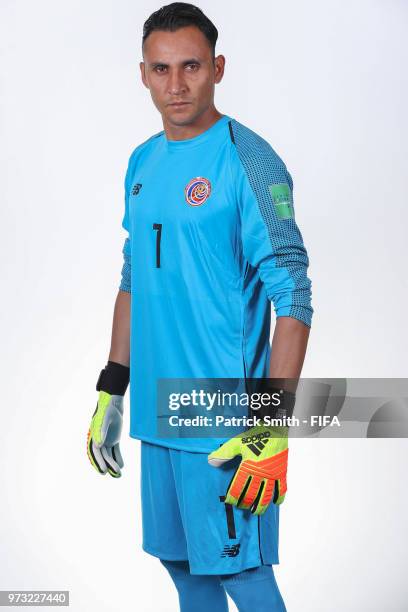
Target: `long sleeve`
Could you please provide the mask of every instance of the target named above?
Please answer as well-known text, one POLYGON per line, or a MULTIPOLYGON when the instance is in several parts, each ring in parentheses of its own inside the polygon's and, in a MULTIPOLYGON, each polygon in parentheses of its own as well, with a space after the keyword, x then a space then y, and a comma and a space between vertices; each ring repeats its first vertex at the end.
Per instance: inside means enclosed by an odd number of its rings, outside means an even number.
POLYGON ((297 319, 310 327, 313 311, 311 304, 311 282, 307 275, 309 261, 301 233, 295 221, 293 201, 293 181, 284 163, 268 143, 249 129, 233 121, 232 125, 234 148, 236 152, 234 167, 237 202, 240 209, 243 254, 249 264, 257 269, 269 299, 273 302, 276 317, 289 316, 297 319))
POLYGON ((124 245, 122 250, 123 256, 123 264, 121 272, 121 280, 120 284, 119 289, 131 293, 131 258, 130 239, 127 237, 125 240, 124 245))
POLYGON ((129 212, 129 199, 135 168, 136 150, 135 148, 129 159, 124 182, 124 212, 122 220, 122 226, 127 233, 122 250, 123 258, 123 263, 121 273, 121 279, 119 289, 123 291, 131 292, 131 241, 130 237, 131 233, 131 228, 129 212))

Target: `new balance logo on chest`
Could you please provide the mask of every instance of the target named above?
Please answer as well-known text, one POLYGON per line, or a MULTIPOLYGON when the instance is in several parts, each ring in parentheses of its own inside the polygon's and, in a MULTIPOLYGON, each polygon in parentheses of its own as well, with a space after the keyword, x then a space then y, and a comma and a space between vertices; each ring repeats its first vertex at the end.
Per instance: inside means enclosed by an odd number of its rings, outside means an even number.
POLYGON ((137 183, 133 186, 131 194, 132 193, 133 197, 134 196, 138 195, 142 187, 142 184, 138 183, 137 183))

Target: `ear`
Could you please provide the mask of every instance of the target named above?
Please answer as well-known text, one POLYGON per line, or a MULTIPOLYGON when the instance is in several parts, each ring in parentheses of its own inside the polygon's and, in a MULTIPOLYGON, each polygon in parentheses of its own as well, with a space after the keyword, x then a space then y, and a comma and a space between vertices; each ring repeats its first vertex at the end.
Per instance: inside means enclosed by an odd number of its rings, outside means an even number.
POLYGON ((226 61, 224 56, 222 55, 218 55, 220 56, 215 57, 214 61, 215 77, 214 81, 217 85, 222 79, 224 74, 225 66, 226 61))
POLYGON ((145 87, 149 89, 149 87, 146 79, 146 75, 145 66, 144 62, 140 62, 139 66, 140 68, 141 77, 142 81, 145 86, 145 87))

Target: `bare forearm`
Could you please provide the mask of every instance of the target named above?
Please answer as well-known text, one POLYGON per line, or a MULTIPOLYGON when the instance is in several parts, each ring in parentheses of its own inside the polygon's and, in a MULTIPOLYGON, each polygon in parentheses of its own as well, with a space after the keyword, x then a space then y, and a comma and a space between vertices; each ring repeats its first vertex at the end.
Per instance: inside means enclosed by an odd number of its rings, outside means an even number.
POLYGON ((129 367, 130 357, 130 300, 131 296, 130 292, 119 290, 115 303, 112 328, 111 345, 109 356, 109 360, 129 367))
MULTIPOLYGON (((309 327, 300 321, 291 317, 278 317, 276 323, 272 344, 269 376, 272 378, 284 378, 297 380, 300 376, 305 356, 310 331, 309 327)), ((294 384, 295 388, 298 385, 294 384)))

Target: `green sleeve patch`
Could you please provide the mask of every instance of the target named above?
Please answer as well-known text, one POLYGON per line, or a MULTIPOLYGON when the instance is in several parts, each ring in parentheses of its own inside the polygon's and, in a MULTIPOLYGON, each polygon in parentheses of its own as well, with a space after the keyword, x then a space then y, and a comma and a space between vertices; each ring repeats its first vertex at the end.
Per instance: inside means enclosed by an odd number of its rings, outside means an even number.
POLYGON ((279 184, 274 184, 268 186, 270 194, 272 198, 277 216, 281 220, 294 218, 294 212, 292 194, 289 185, 286 183, 279 184))

